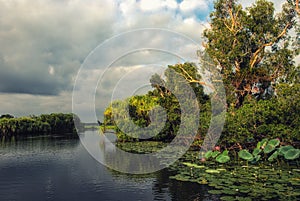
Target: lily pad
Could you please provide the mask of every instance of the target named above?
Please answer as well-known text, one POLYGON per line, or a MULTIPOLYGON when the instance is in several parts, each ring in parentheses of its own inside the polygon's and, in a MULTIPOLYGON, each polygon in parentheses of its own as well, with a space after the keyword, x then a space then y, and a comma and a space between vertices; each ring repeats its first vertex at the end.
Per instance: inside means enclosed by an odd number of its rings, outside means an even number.
POLYGON ((248 161, 252 161, 253 159, 253 157, 251 153, 250 153, 246 150, 241 150, 240 152, 239 150, 238 156, 243 159, 248 161))
POLYGON ((269 141, 268 144, 273 145, 275 147, 279 145, 280 143, 281 142, 277 139, 273 139, 269 141))
POLYGON ((230 161, 230 157, 228 155, 224 155, 222 154, 218 156, 217 155, 216 161, 220 163, 225 163, 229 161, 230 161))
POLYGON ((280 155, 284 155, 285 153, 291 149, 294 149, 294 147, 290 145, 286 145, 288 146, 281 146, 278 150, 280 155))
POLYGON ((297 159, 300 155, 300 150, 298 149, 291 149, 287 151, 284 155, 285 159, 289 160, 293 160, 297 159))
POLYGON ((270 153, 275 150, 275 146, 274 146, 271 144, 267 144, 265 148, 264 149, 264 153, 268 154, 269 153, 270 153))
POLYGON ((183 164, 189 167, 197 168, 202 169, 200 168, 205 168, 205 166, 202 166, 195 164, 187 162, 184 162, 183 164))
POLYGON ((207 173, 216 174, 220 173, 220 171, 213 169, 208 169, 204 171, 207 173))
POLYGON ((222 196, 220 199, 224 201, 235 201, 236 200, 235 197, 231 196, 222 196))
POLYGON ((212 194, 217 195, 223 194, 222 190, 209 190, 208 193, 212 194))

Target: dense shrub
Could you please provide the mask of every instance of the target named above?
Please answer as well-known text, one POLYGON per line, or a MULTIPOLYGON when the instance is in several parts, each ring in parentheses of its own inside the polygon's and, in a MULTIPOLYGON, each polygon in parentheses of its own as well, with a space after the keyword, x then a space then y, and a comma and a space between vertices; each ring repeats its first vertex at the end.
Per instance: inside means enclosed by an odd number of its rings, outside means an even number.
POLYGON ((279 85, 277 89, 277 95, 269 100, 263 100, 257 101, 253 99, 248 99, 240 109, 230 108, 227 114, 226 123, 220 140, 220 144, 227 145, 238 143, 242 144, 253 143, 265 138, 280 138, 285 143, 300 142, 300 116, 299 118, 300 110, 300 84, 291 86, 287 85, 279 85))

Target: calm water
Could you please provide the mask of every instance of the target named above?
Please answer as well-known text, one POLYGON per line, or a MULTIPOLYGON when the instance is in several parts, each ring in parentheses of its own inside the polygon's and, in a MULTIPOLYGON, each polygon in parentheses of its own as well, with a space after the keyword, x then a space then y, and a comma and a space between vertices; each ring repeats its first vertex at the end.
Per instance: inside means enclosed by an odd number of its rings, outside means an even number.
POLYGON ((89 201, 98 200, 105 201, 164 200, 215 200, 217 199, 208 195, 206 187, 196 184, 180 182, 168 179, 170 172, 166 169, 152 174, 144 175, 126 175, 111 170, 100 164, 89 155, 79 140, 74 139, 62 140, 54 140, 46 139, 38 139, 21 141, 14 143, 5 143, 0 146, 0 200, 3 201, 39 201, 50 200, 77 201, 75 200, 89 201))

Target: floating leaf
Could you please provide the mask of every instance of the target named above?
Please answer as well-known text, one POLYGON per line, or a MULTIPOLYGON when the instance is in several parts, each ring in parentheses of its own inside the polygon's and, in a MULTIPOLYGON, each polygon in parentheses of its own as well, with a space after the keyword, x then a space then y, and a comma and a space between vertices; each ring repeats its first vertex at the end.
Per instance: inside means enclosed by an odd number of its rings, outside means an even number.
POLYGON ((209 173, 213 173, 211 174, 218 173, 216 174, 220 173, 220 171, 212 169, 208 169, 204 172, 209 173))
POLYGON ((291 149, 287 151, 284 155, 285 159, 289 160, 293 160, 298 158, 300 154, 300 150, 298 149, 291 149))
POLYGON ((222 196, 220 199, 224 201, 235 201, 236 200, 235 197, 231 196, 222 196))
POLYGON ((278 157, 278 151, 275 151, 268 159, 268 161, 272 162, 272 161, 278 157))
POLYGON ((245 160, 252 161, 253 159, 253 157, 251 153, 250 153, 246 150, 241 150, 240 152, 239 150, 238 156, 243 159, 245 160))
POLYGON ((199 165, 187 162, 184 162, 183 164, 189 167, 200 168, 198 169, 205 168, 205 166, 199 166, 199 165))
POLYGON ((216 158, 217 163, 218 162, 221 163, 225 163, 229 161, 230 161, 230 157, 228 155, 224 155, 222 154, 220 155, 216 158))
POLYGON ((264 153, 268 154, 269 153, 270 153, 275 150, 275 146, 271 145, 272 144, 267 144, 265 148, 264 149, 264 153))
POLYGON ((213 194, 219 195, 224 193, 220 190, 209 190, 208 193, 213 194))
POLYGON ((291 149, 294 149, 294 147, 290 145, 286 146, 281 146, 278 150, 280 155, 284 155, 285 153, 291 149))
POLYGON ((269 141, 268 144, 273 145, 275 147, 279 145, 280 143, 281 142, 277 139, 273 139, 269 141))

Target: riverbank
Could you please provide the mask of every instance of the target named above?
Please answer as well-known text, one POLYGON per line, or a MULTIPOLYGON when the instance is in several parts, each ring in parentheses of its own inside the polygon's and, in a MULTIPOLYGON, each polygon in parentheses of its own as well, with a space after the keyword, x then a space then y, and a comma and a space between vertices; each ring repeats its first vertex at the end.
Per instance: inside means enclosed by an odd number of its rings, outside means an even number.
POLYGON ((24 139, 29 137, 46 136, 53 136, 51 137, 60 136, 67 136, 71 137, 78 138, 78 136, 76 132, 75 125, 74 121, 78 121, 79 124, 80 121, 75 115, 71 114, 55 113, 50 114, 43 114, 39 116, 14 117, 10 115, 2 115, 0 119, 0 138, 2 141, 9 140, 24 139))

